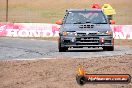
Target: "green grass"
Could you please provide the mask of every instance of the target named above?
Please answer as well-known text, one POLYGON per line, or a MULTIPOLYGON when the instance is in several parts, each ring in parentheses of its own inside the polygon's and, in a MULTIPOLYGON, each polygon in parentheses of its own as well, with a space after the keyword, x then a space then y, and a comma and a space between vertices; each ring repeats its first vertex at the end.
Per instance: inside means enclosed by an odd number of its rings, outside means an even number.
MULTIPOLYGON (((56 0, 58 1, 52 0, 9 0, 9 21, 12 22, 32 22, 39 23, 37 22, 46 23, 53 23, 57 20, 63 18, 64 14, 65 14, 65 10, 71 8, 89 8, 91 4, 96 3, 98 3, 102 5, 106 3, 110 3, 115 9, 117 13, 118 14, 114 15, 114 19, 115 19, 117 24, 132 24, 132 7, 131 9, 132 1, 130 0, 119 0, 121 1, 113 0, 79 0, 56 0)), ((5 21, 5 6, 6 0, 0 0, 0 21, 5 21)))

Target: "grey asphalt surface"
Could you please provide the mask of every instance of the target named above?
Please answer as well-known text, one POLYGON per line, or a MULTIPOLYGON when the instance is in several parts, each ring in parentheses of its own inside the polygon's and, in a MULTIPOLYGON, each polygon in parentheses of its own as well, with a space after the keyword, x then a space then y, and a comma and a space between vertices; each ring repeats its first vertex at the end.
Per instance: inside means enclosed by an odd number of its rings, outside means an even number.
POLYGON ((36 59, 53 58, 60 58, 64 57, 69 58, 86 58, 95 57, 106 56, 121 55, 128 54, 132 54, 132 47, 120 46, 115 46, 115 51, 103 51, 102 48, 95 48, 97 49, 89 48, 71 49, 67 52, 58 52, 58 50, 57 46, 58 46, 56 41, 40 40, 31 39, 15 38, 0 37, 0 60, 5 60, 20 59, 18 60, 24 59, 28 59, 28 60, 32 59, 36 59))

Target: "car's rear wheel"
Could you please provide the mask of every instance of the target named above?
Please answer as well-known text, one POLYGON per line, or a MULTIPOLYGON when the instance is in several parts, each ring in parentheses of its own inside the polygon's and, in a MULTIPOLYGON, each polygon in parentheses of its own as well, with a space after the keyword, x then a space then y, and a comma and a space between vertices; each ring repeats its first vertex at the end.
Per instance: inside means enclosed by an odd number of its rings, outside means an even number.
POLYGON ((106 47, 103 47, 103 50, 106 51, 114 51, 114 46, 110 46, 106 47))

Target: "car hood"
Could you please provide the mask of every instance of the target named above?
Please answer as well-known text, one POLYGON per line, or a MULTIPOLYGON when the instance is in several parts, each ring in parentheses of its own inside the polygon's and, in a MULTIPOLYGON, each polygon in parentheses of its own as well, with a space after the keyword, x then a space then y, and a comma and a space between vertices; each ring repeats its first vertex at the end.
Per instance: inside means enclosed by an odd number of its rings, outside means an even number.
POLYGON ((95 32, 100 31, 110 31, 111 29, 109 24, 63 24, 61 27, 61 31, 77 31, 75 32, 79 31, 77 32, 82 31, 92 31, 94 32, 97 31, 95 32))

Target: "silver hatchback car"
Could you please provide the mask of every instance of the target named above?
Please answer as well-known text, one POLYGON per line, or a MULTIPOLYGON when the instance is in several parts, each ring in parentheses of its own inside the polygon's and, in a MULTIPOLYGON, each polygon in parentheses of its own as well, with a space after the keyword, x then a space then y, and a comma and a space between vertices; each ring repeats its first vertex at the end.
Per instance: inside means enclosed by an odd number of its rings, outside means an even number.
POLYGON ((103 12, 102 10, 96 9, 69 9, 71 10, 66 10, 66 14, 62 22, 60 29, 59 35, 59 39, 58 44, 59 52, 64 52, 68 50, 68 48, 81 48, 86 47, 91 48, 102 47, 104 51, 105 50, 112 51, 114 50, 114 41, 112 29, 111 30, 110 24, 106 16, 103 12))

